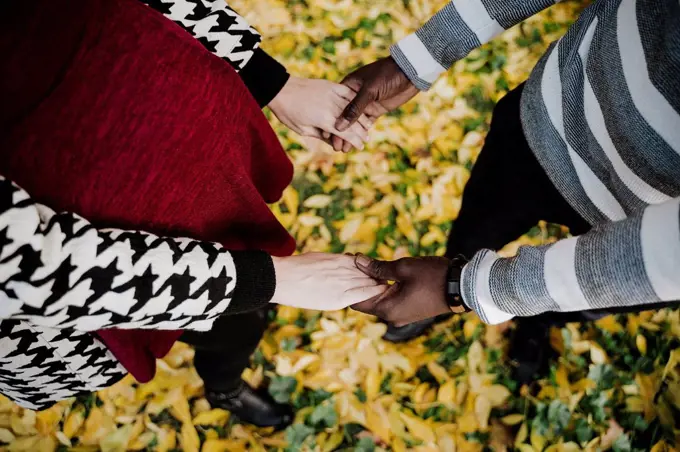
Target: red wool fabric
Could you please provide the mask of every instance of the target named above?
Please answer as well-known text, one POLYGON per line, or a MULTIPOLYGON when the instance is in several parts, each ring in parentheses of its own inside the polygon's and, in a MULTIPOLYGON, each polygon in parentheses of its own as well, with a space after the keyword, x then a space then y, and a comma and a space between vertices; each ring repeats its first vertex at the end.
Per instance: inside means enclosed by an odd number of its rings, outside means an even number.
MULTIPOLYGON (((57 210, 75 211, 98 226, 145 230, 159 234, 189 237, 218 242, 233 250, 261 249, 279 257, 294 252, 295 242, 266 206, 278 199, 292 178, 293 168, 261 110, 235 71, 228 64, 208 52, 186 32, 156 12, 134 0, 38 0, 31 3, 15 1, 1 14, 0 30, 0 97, 6 100, 0 107, 0 173, 19 183, 39 201, 57 210)), ((107 329, 96 333, 135 378, 144 383, 155 375, 155 360, 166 354, 182 331, 132 330, 107 329)))

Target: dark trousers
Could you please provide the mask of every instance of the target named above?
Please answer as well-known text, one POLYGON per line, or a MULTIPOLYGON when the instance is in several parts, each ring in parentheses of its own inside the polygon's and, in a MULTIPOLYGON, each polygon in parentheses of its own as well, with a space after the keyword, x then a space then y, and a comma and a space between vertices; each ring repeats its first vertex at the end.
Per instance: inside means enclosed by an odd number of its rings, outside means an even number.
MULTIPOLYGON (((447 256, 452 257, 461 254, 469 258, 482 248, 497 250, 524 234, 542 220, 567 226, 574 236, 588 232, 591 227, 567 202, 554 186, 534 156, 524 136, 520 119, 520 101, 523 84, 505 96, 497 105, 493 113, 490 130, 464 191, 461 211, 454 223, 447 245, 447 256)), ((538 316, 516 319, 521 324, 530 324, 537 327, 561 326, 565 323, 597 319, 613 313, 639 311, 643 308, 626 307, 611 309, 564 313, 549 312, 538 316)), ((659 303, 654 305, 645 305, 644 310, 657 309, 678 303, 659 303)))
POLYGON ((244 369, 249 365, 250 357, 257 347, 268 324, 268 316, 269 306, 259 310, 243 314, 222 317, 215 321, 212 331, 206 332, 185 331, 181 337, 181 341, 193 346, 195 350, 194 364, 198 373, 203 380, 207 390, 228 392, 238 387, 241 381, 241 375, 244 369))

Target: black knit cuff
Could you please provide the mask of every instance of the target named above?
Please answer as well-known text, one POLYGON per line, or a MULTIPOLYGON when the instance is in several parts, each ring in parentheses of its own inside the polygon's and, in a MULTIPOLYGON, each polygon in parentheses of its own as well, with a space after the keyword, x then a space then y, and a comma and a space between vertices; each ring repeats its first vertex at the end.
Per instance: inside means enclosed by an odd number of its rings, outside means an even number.
POLYGON ((280 91, 289 79, 289 75, 284 66, 282 65, 260 48, 254 50, 254 54, 243 69, 239 73, 242 79, 253 96, 261 107, 267 106, 271 101, 280 91))
POLYGON ((231 302, 224 315, 229 315, 256 310, 268 303, 274 295, 276 284, 275 272, 272 259, 267 253, 260 251, 231 251, 230 253, 234 261, 236 269, 236 283, 231 302))

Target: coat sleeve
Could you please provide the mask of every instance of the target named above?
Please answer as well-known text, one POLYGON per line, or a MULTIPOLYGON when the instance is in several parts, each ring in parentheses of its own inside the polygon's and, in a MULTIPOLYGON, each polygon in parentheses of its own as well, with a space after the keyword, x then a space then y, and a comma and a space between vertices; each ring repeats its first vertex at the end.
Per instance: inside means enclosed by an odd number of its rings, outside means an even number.
POLYGON ((537 247, 521 247, 516 256, 503 259, 491 250, 483 250, 477 253, 464 270, 462 282, 464 301, 487 323, 498 323, 516 316, 534 316, 548 311, 563 312, 636 306, 680 300, 680 197, 649 207, 638 214, 620 221, 600 225, 583 235, 561 240, 553 244, 537 247))
POLYGON ((275 290, 275 275, 271 257, 260 251, 229 252, 218 244, 182 238, 160 237, 143 232, 96 228, 84 219, 72 213, 58 213, 32 200, 27 192, 0 175, 0 319, 21 319, 40 326, 88 331, 111 327, 124 328, 209 330, 216 317, 257 309, 270 301, 275 290))

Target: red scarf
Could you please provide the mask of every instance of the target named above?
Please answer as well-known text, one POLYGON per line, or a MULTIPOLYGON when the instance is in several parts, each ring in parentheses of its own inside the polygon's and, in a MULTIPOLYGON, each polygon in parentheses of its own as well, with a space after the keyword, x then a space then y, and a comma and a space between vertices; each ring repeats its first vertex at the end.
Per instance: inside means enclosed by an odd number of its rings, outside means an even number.
MULTIPOLYGON (((14 1, 16 11, 2 11, 7 20, 0 20, 0 70, 4 77, 0 85, 0 98, 8 99, 0 108, 0 173, 17 182, 39 201, 57 210, 75 211, 98 226, 145 230, 150 232, 219 242, 229 249, 262 249, 274 255, 289 255, 295 250, 295 242, 266 206, 278 199, 292 178, 292 166, 260 109, 234 70, 226 62, 210 54, 186 32, 151 9, 133 0, 41 0, 29 3, 14 1)), ((150 380, 155 372, 155 359, 165 355, 182 331, 107 329, 96 333, 134 377, 142 382, 150 380)))

